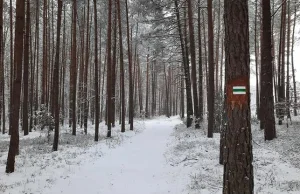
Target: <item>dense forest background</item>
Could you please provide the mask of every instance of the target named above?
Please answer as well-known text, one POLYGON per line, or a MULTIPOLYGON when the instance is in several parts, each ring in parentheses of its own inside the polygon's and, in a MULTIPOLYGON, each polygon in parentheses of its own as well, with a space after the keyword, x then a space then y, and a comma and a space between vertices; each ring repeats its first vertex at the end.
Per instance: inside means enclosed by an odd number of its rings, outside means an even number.
POLYGON ((0 0, 0 123, 2 134, 9 133, 11 137, 6 172, 14 172, 15 157, 19 151, 19 134, 29 135, 32 130, 49 130, 49 135, 54 134, 52 151, 57 151, 59 143, 59 128, 67 126, 74 137, 80 131, 87 135, 89 129, 95 131, 94 140, 99 141, 99 123, 104 122, 107 127, 107 138, 112 137, 112 130, 119 125, 122 132, 135 129, 135 119, 148 118, 163 115, 170 117, 178 114, 184 120, 187 127, 199 128, 205 123, 208 138, 213 137, 213 133, 221 133, 220 163, 223 163, 223 146, 232 143, 229 138, 225 138, 227 123, 231 124, 226 115, 230 108, 226 103, 230 97, 228 87, 236 73, 245 76, 238 84, 245 84, 246 93, 251 95, 251 121, 260 121, 261 129, 265 129, 265 141, 276 138, 275 119, 279 126, 284 124, 288 126, 293 117, 299 115, 299 69, 297 53, 299 34, 299 9, 300 3, 296 0, 270 0, 269 15, 264 17, 266 9, 264 0, 253 0, 237 3, 245 11, 238 11, 223 0, 171 1, 147 0, 68 0, 28 0, 24 1, 0 0), (233 54, 239 52, 239 56, 248 56, 251 61, 242 60, 241 68, 226 60, 238 58, 233 54), (243 18, 247 26, 240 25, 240 20, 236 20, 236 32, 232 27, 235 20, 226 16, 231 12, 234 16, 243 18), (244 40, 245 44, 230 45, 231 40, 244 40))

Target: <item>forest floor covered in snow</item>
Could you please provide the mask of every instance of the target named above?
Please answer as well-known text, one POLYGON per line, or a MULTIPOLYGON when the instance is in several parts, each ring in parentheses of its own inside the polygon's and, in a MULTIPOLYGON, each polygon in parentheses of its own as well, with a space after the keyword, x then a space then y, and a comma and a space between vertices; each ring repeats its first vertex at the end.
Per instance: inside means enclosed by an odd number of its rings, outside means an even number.
MULTIPOLYGON (((100 141, 95 144, 93 134, 93 126, 89 126, 88 135, 84 135, 82 131, 78 131, 77 136, 72 136, 68 128, 62 128, 58 152, 52 152, 52 135, 49 140, 45 132, 33 132, 28 136, 20 135, 20 154, 16 159, 16 172, 9 174, 4 173, 9 141, 9 135, 0 135, 0 193, 11 194, 19 194, 23 193, 30 194, 56 194, 60 193, 67 194, 80 194, 84 193, 93 194, 169 194, 217 194, 222 193, 223 166, 219 165, 219 134, 214 134, 214 138, 210 139, 206 138, 206 124, 199 130, 192 128, 187 129, 178 117, 167 118, 161 117, 151 120, 136 120, 135 125, 135 131, 129 131, 121 134, 118 126, 113 129, 113 138, 105 139, 106 129, 105 125, 101 124, 100 131, 100 141)), ((268 142, 264 141, 263 132, 256 123, 252 123, 255 187, 255 194, 300 194, 300 188, 300 123, 297 119, 288 128, 284 125, 277 128, 278 138, 268 142)))
MULTIPOLYGON (((15 173, 10 174, 6 174, 5 170, 10 137, 6 134, 4 135, 0 134, 0 193, 11 194, 19 194, 23 193, 30 194, 36 194, 43 193, 47 188, 51 188, 59 180, 68 179, 70 176, 75 175, 77 171, 82 165, 92 163, 102 157, 107 153, 123 144, 128 139, 142 132, 145 128, 145 122, 137 120, 135 124, 136 129, 133 131, 129 131, 129 125, 126 125, 126 133, 120 133, 120 127, 118 124, 112 131, 112 138, 107 139, 106 137, 107 127, 102 123, 100 124, 99 131, 99 142, 94 142, 94 126, 90 125, 88 128, 88 134, 85 136, 83 129, 77 130, 77 135, 73 136, 70 128, 66 125, 62 129, 61 127, 59 146, 59 151, 52 153, 53 133, 48 138, 48 133, 46 130, 42 131, 35 131, 26 136, 20 133, 20 155, 16 157, 15 173)), ((102 169, 97 169, 100 173, 102 169)))
MULTIPOLYGON (((300 123, 296 121, 287 128, 286 125, 277 126, 277 134, 278 138, 272 141, 264 141, 264 132, 259 129, 259 123, 252 123, 253 147, 253 157, 255 194, 300 194, 300 141, 300 123)), ((210 139, 206 138, 206 131, 192 129, 187 129, 184 124, 176 125, 173 135, 173 140, 170 141, 167 157, 168 163, 178 169, 190 169, 189 178, 190 176, 190 182, 186 189, 183 193, 194 194, 221 194, 223 181, 223 166, 219 164, 219 148, 220 134, 214 134, 214 138, 210 139)), ((207 125, 205 124, 202 129, 207 125)))

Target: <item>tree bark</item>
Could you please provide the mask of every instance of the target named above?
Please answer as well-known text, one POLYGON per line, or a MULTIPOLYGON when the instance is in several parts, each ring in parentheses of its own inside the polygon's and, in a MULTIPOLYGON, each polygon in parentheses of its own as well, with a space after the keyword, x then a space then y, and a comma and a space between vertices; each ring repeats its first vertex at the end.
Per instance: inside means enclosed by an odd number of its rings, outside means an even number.
POLYGON ((61 28, 62 12, 62 8, 63 4, 62 0, 57 0, 58 5, 57 20, 57 29, 56 44, 56 48, 55 59, 53 76, 56 79, 53 79, 53 91, 54 95, 53 98, 54 112, 55 122, 54 141, 52 150, 54 151, 58 151, 59 129, 60 107, 59 104, 59 66, 60 46, 60 38, 61 28))
MULTIPOLYGON (((115 127, 115 119, 116 115, 115 111, 116 95, 116 77, 117 55, 117 11, 116 6, 115 6, 114 7, 114 11, 113 28, 113 34, 112 32, 113 38, 112 58, 111 75, 111 84, 112 96, 111 115, 111 119, 112 127, 115 127)), ((114 5, 115 5, 116 5, 115 0, 114 1, 114 5)))
POLYGON ((262 22, 263 38, 262 44, 261 63, 261 83, 260 89, 261 87, 261 92, 260 101, 265 106, 260 106, 260 112, 265 114, 261 114, 261 122, 263 123, 263 127, 265 132, 265 140, 273 140, 276 136, 275 124, 274 111, 273 86, 273 80, 272 57, 272 39, 271 32, 272 34, 271 27, 271 17, 270 0, 264 0, 262 3, 262 12, 263 18, 262 22))
POLYGON ((84 73, 84 90, 83 88, 84 96, 84 130, 85 134, 87 134, 88 116, 89 107, 88 93, 88 74, 90 55, 90 0, 88 0, 87 9, 87 21, 86 26, 87 30, 86 35, 86 51, 84 73))
POLYGON ((290 96, 290 46, 291 28, 291 22, 290 5, 290 1, 288 1, 288 6, 287 11, 288 9, 287 27, 287 58, 286 56, 287 60, 286 68, 287 66, 286 77, 286 110, 287 118, 290 119, 291 119, 290 110, 290 101, 291 103, 290 96))
POLYGON ((149 46, 148 49, 147 59, 146 66, 146 93, 145 108, 145 117, 148 118, 149 118, 150 114, 149 113, 149 46))
POLYGON ((138 89, 139 105, 139 113, 142 114, 143 109, 144 111, 143 102, 143 80, 141 78, 141 68, 140 59, 138 55, 138 63, 137 61, 138 67, 138 89))
POLYGON ((22 76, 22 70, 23 48, 23 38, 25 18, 25 0, 16 0, 16 12, 15 31, 14 62, 15 70, 14 68, 13 90, 11 102, 12 108, 12 113, 11 111, 12 117, 10 127, 11 135, 9 148, 6 169, 6 173, 10 173, 14 172, 15 168, 15 157, 18 153, 19 145, 19 130, 18 128, 19 120, 21 88, 22 76))
POLYGON ((124 75, 124 62, 123 45, 122 28, 121 13, 120 4, 120 0, 117 0, 117 9, 118 17, 119 35, 119 42, 120 52, 120 70, 121 84, 120 82, 121 90, 121 127, 121 132, 125 132, 125 116, 126 112, 125 107, 125 92, 124 75))
POLYGON ((29 68, 29 54, 30 30, 30 26, 31 28, 30 21, 30 0, 27 0, 26 7, 26 27, 25 32, 24 51, 24 61, 23 80, 23 117, 22 121, 23 121, 22 125, 25 137, 29 132, 28 125, 28 90, 29 68))
POLYGON ((214 128, 214 120, 215 122, 214 113, 214 104, 215 100, 214 87, 215 83, 214 82, 214 49, 213 45, 214 41, 213 27, 212 12, 212 0, 207 0, 208 12, 208 53, 209 73, 209 86, 208 97, 209 95, 208 102, 208 132, 207 136, 210 138, 214 137, 213 136, 214 128))
POLYGON ((259 85, 259 78, 258 65, 259 67, 258 58, 258 49, 259 45, 257 43, 257 23, 258 5, 258 0, 256 0, 255 3, 255 21, 254 26, 255 24, 254 30, 255 34, 254 37, 255 57, 256 79, 256 110, 257 118, 260 119, 260 103, 259 98, 260 94, 259 85))
POLYGON ((64 3, 63 13, 64 11, 63 18, 64 16, 63 23, 63 38, 62 53, 63 51, 62 58, 62 77, 61 79, 62 81, 61 86, 62 84, 61 99, 61 119, 62 125, 64 125, 65 113, 65 87, 66 63, 67 59, 66 48, 66 23, 66 7, 64 3))
POLYGON ((230 194, 239 193, 250 194, 254 193, 253 189, 254 185, 253 180, 253 168, 252 163, 253 159, 252 150, 252 140, 250 118, 250 83, 249 85, 250 74, 249 34, 248 7, 248 0, 242 0, 238 1, 234 0, 224 0, 224 7, 225 39, 225 62, 228 69, 226 69, 226 90, 227 94, 226 107, 226 114, 228 118, 227 128, 225 132, 226 137, 225 142, 226 147, 224 161, 223 194, 230 194), (235 95, 233 92, 233 86, 241 86, 245 87, 245 94, 239 95, 235 95))
MULTIPOLYGON (((294 97, 294 116, 297 116, 297 107, 296 109, 297 101, 297 90, 295 78, 295 74, 294 61, 294 49, 295 35, 295 31, 297 15, 297 7, 298 6, 294 5, 295 8, 294 13, 293 25, 292 40, 291 56, 292 58, 291 57, 292 67, 292 73, 293 81, 294 97)), ((296 4, 296 1, 295 2, 296 4)))
MULTIPOLYGON (((3 126, 3 128, 2 133, 5 134, 5 125, 3 121, 3 124, 1 118, 1 114, 4 119, 5 115, 5 111, 4 106, 5 101, 4 94, 4 87, 5 83, 4 72, 4 48, 3 31, 3 0, 0 0, 0 125, 2 123, 3 126)), ((1 125, 0 126, 0 132, 1 130, 1 125)))
MULTIPOLYGON (((13 11, 12 0, 10 0, 10 8, 9 12, 10 18, 10 101, 11 103, 12 102, 13 94, 14 70, 14 46, 13 42, 14 38, 13 31, 13 11)), ((12 108, 12 104, 10 103, 9 106, 10 110, 9 119, 9 135, 11 135, 11 133, 10 129, 12 128, 11 123, 12 125, 12 112, 13 112, 12 108)))
POLYGON ((186 123, 187 127, 190 127, 192 124, 192 120, 191 116, 193 115, 193 109, 191 93, 191 88, 190 75, 188 61, 186 54, 186 50, 185 43, 182 30, 181 23, 180 15, 179 11, 178 0, 174 0, 176 14, 178 33, 180 38, 180 42, 183 65, 184 76, 186 87, 186 91, 187 115, 187 119, 186 123))
POLYGON ((188 8, 189 29, 190 47, 191 58, 192 76, 193 97, 194 105, 195 124, 195 128, 200 128, 199 121, 199 117, 198 98, 197 86, 196 71, 196 60, 195 43, 194 32, 193 17, 192 4, 191 0, 187 0, 188 8))
MULTIPOLYGON (((286 1, 284 0, 282 0, 282 8, 281 21, 279 46, 278 63, 278 101, 280 105, 278 106, 282 106, 285 100, 285 94, 284 96, 285 90, 285 77, 285 46, 286 26, 286 1)), ((282 107, 280 107, 278 111, 278 118, 279 116, 278 124, 281 126, 284 118, 284 108, 282 107)))
POLYGON ((133 82, 132 65, 131 47, 130 41, 129 24, 128 1, 129 0, 125 0, 126 11, 126 15, 127 31, 127 40, 128 52, 129 70, 129 116, 130 130, 133 130, 133 119, 134 115, 133 100, 133 82))
POLYGON ((77 32, 77 27, 76 23, 77 19, 77 0, 73 0, 73 16, 72 20, 73 25, 72 38, 72 49, 71 68, 72 68, 71 72, 72 74, 71 91, 70 96, 71 94, 71 100, 72 118, 72 135, 76 135, 76 124, 77 126, 76 119, 76 94, 77 76, 77 40, 76 36, 77 32))
MULTIPOLYGON (((203 120, 203 68, 202 51, 202 40, 201 23, 201 15, 200 8, 198 8, 198 38, 199 56, 199 70, 198 68, 199 74, 199 122, 202 122, 203 120)), ((198 4, 200 5, 200 0, 198 0, 198 4)))
POLYGON ((107 105, 106 103, 107 111, 107 137, 111 137, 112 113, 113 113, 112 108, 113 108, 112 105, 113 104, 112 99, 112 64, 111 47, 112 43, 111 38, 112 18, 112 0, 108 0, 108 17, 107 36, 107 83, 106 81, 107 87, 107 101, 106 99, 107 105))
POLYGON ((47 85, 48 79, 47 81, 48 75, 48 44, 47 46, 48 41, 47 37, 48 31, 48 21, 47 13, 48 15, 47 7, 48 5, 47 0, 44 0, 43 11, 43 58, 42 79, 41 89, 42 93, 41 100, 41 104, 46 104, 48 103, 46 97, 47 99, 47 85))
MULTIPOLYGON (((218 97, 218 94, 220 94, 219 89, 219 58, 220 46, 219 48, 220 41, 221 23, 221 4, 220 0, 218 0, 218 4, 217 7, 218 7, 216 12, 218 12, 217 23, 218 21, 217 28, 217 32, 215 52, 215 76, 215 93, 218 97)), ((219 120, 220 118, 221 117, 217 118, 219 120)), ((219 116, 219 113, 218 114, 219 116)))
POLYGON ((185 68, 186 86, 186 90, 187 101, 186 99, 187 105, 187 127, 189 127, 192 125, 193 117, 192 119, 193 111, 193 103, 191 87, 191 83, 189 59, 189 49, 188 44, 187 25, 186 8, 184 8, 184 28, 183 26, 184 45, 185 65, 184 70, 185 68))
POLYGON ((95 29, 94 27, 95 33, 95 56, 94 61, 95 59, 94 79, 95 95, 95 106, 94 104, 95 110, 95 139, 93 140, 98 141, 99 139, 99 110, 100 112, 99 105, 99 97, 98 92, 99 94, 98 71, 98 34, 97 15, 97 0, 94 0, 94 21, 95 29))
MULTIPOLYGON (((39 32, 40 26, 40 17, 39 19, 40 14, 40 10, 38 9, 36 9, 36 13, 35 17, 36 22, 36 26, 35 31, 36 29, 35 36, 35 52, 37 53, 36 56, 36 75, 35 81, 36 79, 35 88, 35 100, 34 107, 35 111, 37 111, 39 106, 39 78, 39 70, 40 62, 39 64, 40 54, 39 56, 40 40, 39 32)), ((36 0, 36 4, 38 8, 40 4, 40 0, 36 0)), ((35 125, 37 123, 37 119, 35 119, 34 122, 35 125)))

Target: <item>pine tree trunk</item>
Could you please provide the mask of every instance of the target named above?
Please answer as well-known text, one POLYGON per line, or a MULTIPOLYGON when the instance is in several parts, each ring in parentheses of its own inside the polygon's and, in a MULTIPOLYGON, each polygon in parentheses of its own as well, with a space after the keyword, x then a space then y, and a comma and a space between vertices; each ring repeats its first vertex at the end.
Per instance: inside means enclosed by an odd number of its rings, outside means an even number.
POLYGON ((77 75, 77 40, 76 36, 77 32, 77 27, 76 23, 77 19, 77 0, 73 0, 73 15, 72 20, 73 25, 72 34, 72 49, 71 68, 71 72, 72 82, 70 83, 71 85, 71 91, 70 96, 71 94, 71 100, 70 105, 71 103, 71 108, 72 114, 71 112, 72 118, 72 135, 76 135, 76 124, 77 126, 76 119, 76 95, 77 75))
MULTIPOLYGON (((204 71, 205 73, 205 78, 206 94, 206 104, 208 105, 207 102, 208 104, 208 100, 209 94, 208 96, 209 91, 208 93, 209 88, 208 83, 208 60, 207 43, 207 38, 206 25, 205 25, 206 23, 204 15, 205 13, 206 12, 202 11, 202 24, 203 32, 204 54, 204 62, 203 60, 205 69, 204 71)), ((203 112, 207 112, 208 108, 208 106, 207 106, 203 108, 206 110, 203 112)), ((207 120, 209 115, 207 113, 207 120)))
POLYGON ((257 43, 257 22, 258 4, 258 0, 256 0, 255 3, 255 21, 254 26, 255 24, 254 34, 255 32, 254 39, 254 43, 255 57, 256 79, 256 110, 257 118, 260 119, 260 107, 259 96, 260 98, 259 89, 259 78, 258 65, 259 67, 258 58, 258 49, 259 45, 257 43))
POLYGON ((223 194, 230 194, 237 193, 250 194, 254 193, 253 189, 254 185, 253 180, 253 168, 252 163, 253 159, 252 150, 252 140, 250 118, 250 83, 250 65, 249 42, 248 0, 235 1, 233 0, 224 0, 224 7, 225 39, 225 61, 227 69, 226 70, 226 88, 227 93, 226 106, 226 114, 228 118, 227 128, 225 134, 226 138, 225 146, 226 146, 224 162, 223 194), (240 95, 233 94, 233 86, 243 86, 245 89, 245 93, 240 95))
MULTIPOLYGON (((221 64, 221 77, 220 75, 221 82, 220 86, 224 88, 223 91, 224 101, 223 99, 222 117, 221 123, 220 136, 220 149, 219 160, 219 164, 223 165, 224 164, 224 160, 225 142, 225 133, 227 125, 226 108, 226 86, 223 87, 223 64, 224 46, 224 39, 222 42, 222 47, 221 64)), ((225 72, 227 71, 226 64, 225 66, 225 72)), ((220 91, 222 91, 222 88, 220 88, 220 91)), ((222 38, 224 36, 223 34, 222 38)), ((226 79, 225 82, 226 84, 226 79)))
POLYGON ((291 22, 290 5, 290 1, 288 1, 288 11, 287 28, 287 58, 286 56, 287 60, 286 68, 287 66, 286 77, 286 110, 287 118, 290 119, 291 119, 290 110, 290 102, 291 104, 290 95, 290 48, 291 26, 291 22))
MULTIPOLYGON (((5 111, 4 106, 5 101, 4 96, 4 87, 5 83, 4 74, 4 48, 3 31, 3 0, 0 0, 0 124, 5 125, 2 123, 1 116, 1 114, 4 119, 5 115, 5 111)), ((5 127, 4 125, 3 128, 2 133, 5 134, 5 127)), ((0 126, 0 132, 1 130, 1 125, 0 126)))
POLYGON ((224 67, 223 69, 224 63, 223 64, 224 52, 224 36, 222 33, 222 41, 221 45, 222 43, 221 52, 221 59, 220 74, 220 87, 219 91, 225 92, 223 90, 223 71, 224 67))
MULTIPOLYGON (((201 15, 200 8, 198 8, 198 37, 199 55, 199 70, 198 68, 199 74, 199 122, 202 122, 203 120, 203 68, 202 51, 202 40, 201 23, 201 15)), ((198 0, 198 4, 200 5, 200 0, 198 0)))
MULTIPOLYGON (((292 70, 293 83, 294 97, 294 116, 297 116, 297 107, 296 109, 297 101, 297 90, 295 78, 295 74, 294 61, 294 49, 295 35, 295 31, 297 15, 297 7, 298 6, 294 5, 295 8, 294 13, 293 25, 292 40, 291 54, 292 70)), ((295 3, 296 5, 296 0, 295 3)))
POLYGON ((121 90, 121 132, 125 132, 125 116, 126 112, 125 107, 125 92, 124 75, 124 64, 123 47, 122 29, 121 13, 120 4, 120 0, 117 0, 117 8, 118 18, 119 34, 119 38, 120 56, 120 70, 121 84, 120 82, 121 90))
MULTIPOLYGON (((271 19, 272 20, 272 24, 271 28, 272 32, 272 54, 273 60, 272 60, 273 76, 274 74, 273 79, 273 85, 275 103, 279 102, 278 101, 278 97, 277 93, 278 93, 277 89, 278 89, 276 82, 277 79, 278 81, 277 75, 278 75, 276 71, 275 58, 275 46, 276 48, 274 37, 274 26, 275 20, 273 16, 271 19)), ((272 10, 275 10, 275 1, 272 1, 272 10)), ((275 111, 276 115, 277 113, 277 108, 275 111)))
POLYGON ((214 58, 213 53, 214 55, 214 49, 213 45, 214 41, 213 27, 212 12, 212 0, 207 0, 208 12, 208 52, 209 72, 209 77, 208 104, 208 132, 207 136, 210 138, 214 137, 213 136, 214 128, 215 117, 214 119, 214 104, 215 100, 214 87, 215 83, 214 82, 214 58))
POLYGON ((61 99, 61 124, 64 125, 65 113, 65 86, 66 68, 67 55, 66 52, 66 33, 66 9, 65 11, 66 7, 64 3, 63 12, 64 17, 63 22, 63 35, 62 56, 62 76, 61 81, 62 79, 61 86, 62 84, 61 99))
POLYGON ((164 108, 164 110, 166 117, 168 117, 169 119, 170 115, 168 107, 170 99, 167 97, 169 97, 169 93, 168 93, 169 91, 167 73, 166 69, 166 65, 165 63, 163 64, 164 68, 164 80, 165 84, 164 82, 165 90, 166 100, 164 108))
POLYGON ((14 61, 14 67, 13 90, 11 102, 12 107, 12 113, 11 111, 12 116, 10 126, 11 135, 9 148, 7 161, 6 168, 6 173, 10 173, 14 172, 15 168, 15 157, 18 153, 19 147, 19 119, 21 90, 22 74, 22 70, 23 48, 23 38, 25 18, 25 0, 16 0, 16 17, 15 30, 14 61))
MULTIPOLYGON (((133 107, 133 117, 135 116, 135 112, 137 108, 138 102, 137 94, 138 90, 137 91, 139 82, 137 82, 138 78, 138 53, 137 51, 138 47, 137 40, 135 40, 134 48, 134 52, 133 69, 133 89, 134 93, 133 102, 134 102, 133 107)), ((136 38, 137 37, 139 26, 137 21, 136 27, 135 34, 136 38)), ((133 48, 132 34, 133 32, 133 26, 131 29, 131 44, 133 48)))
MULTIPOLYGON (((104 99, 104 86, 105 80, 104 82, 105 76, 104 76, 106 72, 106 65, 104 65, 102 75, 102 83, 101 90, 102 88, 101 93, 101 113, 100 120, 102 120, 103 116, 103 111, 105 110, 104 99)), ((99 77, 101 77, 100 75, 102 74, 99 74, 99 77)), ((106 61, 106 56, 105 59, 104 61, 106 61)), ((101 79, 99 79, 100 81, 101 83, 101 79)), ((99 69, 101 69, 100 67, 99 69)))
POLYGON ((185 70, 186 84, 187 108, 187 127, 189 127, 192 125, 193 117, 192 119, 193 111, 193 103, 191 89, 191 81, 189 63, 189 55, 188 40, 187 31, 187 27, 186 20, 187 22, 186 12, 186 8, 184 8, 184 19, 185 17, 184 24, 184 44, 185 66, 185 70))
POLYGON ((12 128, 11 123, 12 125, 12 112, 13 112, 12 108, 12 104, 11 104, 13 97, 13 91, 14 73, 14 46, 13 42, 14 38, 13 31, 13 11, 12 0, 10 0, 10 8, 9 12, 10 18, 10 100, 9 109, 10 107, 9 114, 9 135, 11 135, 11 133, 10 129, 12 128))
POLYGON ((112 58, 111 75, 111 81, 112 93, 112 97, 111 102, 112 100, 111 111, 111 119, 112 127, 115 127, 115 112, 116 94, 116 75, 117 57, 117 10, 115 5, 114 7, 114 11, 113 28, 113 48, 112 50, 113 54, 112 58))
POLYGON ((47 36, 48 32, 47 28, 48 24, 47 19, 48 21, 47 14, 47 0, 44 0, 43 11, 43 56, 42 54, 43 58, 42 78, 41 90, 42 92, 41 100, 41 104, 47 104, 46 98, 47 88, 47 79, 48 75, 47 71, 48 61, 48 54, 47 47, 48 49, 47 42, 47 36))
POLYGON ((112 0, 109 0, 108 9, 108 17, 107 36, 107 79, 107 83, 106 81, 107 87, 107 97, 106 101, 107 121, 107 137, 111 137, 112 113, 113 113, 112 108, 112 64, 111 47, 112 43, 111 38, 112 18, 112 0))
POLYGON ((129 73, 129 116, 130 130, 133 130, 133 118, 134 114, 133 101, 133 81, 132 64, 132 60, 130 43, 129 22, 128 4, 128 0, 125 0, 126 11, 126 15, 127 31, 127 41, 128 51, 129 73))
POLYGON ((90 0, 88 0, 87 9, 87 21, 86 26, 87 30, 86 35, 86 49, 85 53, 86 53, 84 72, 84 84, 83 88, 84 108, 84 122, 83 120, 84 126, 84 133, 87 134, 88 116, 89 107, 88 95, 88 76, 89 62, 90 56, 89 58, 90 48, 90 0))
POLYGON ((86 20, 86 5, 84 5, 84 7, 80 9, 83 13, 81 17, 81 21, 79 24, 80 33, 79 31, 80 37, 80 49, 82 52, 79 51, 80 54, 78 58, 80 58, 79 63, 80 63, 79 68, 79 72, 80 72, 78 76, 79 77, 78 84, 79 84, 78 89, 78 99, 77 112, 78 120, 77 118, 78 123, 80 126, 80 128, 82 128, 84 123, 84 87, 85 67, 85 44, 85 30, 86 24, 85 26, 86 20))
POLYGON ((139 113, 141 114, 144 109, 143 106, 143 81, 141 78, 141 66, 140 61, 138 56, 138 84, 139 88, 138 86, 139 106, 139 113))
POLYGON ((189 27, 190 48, 191 58, 192 76, 193 97, 194 108, 195 122, 195 128, 200 128, 199 121, 199 117, 198 98, 197 86, 196 71, 196 56, 195 45, 194 30, 193 19, 192 4, 191 0, 187 0, 188 8, 189 27))
MULTIPOLYGON (((156 98, 155 94, 156 90, 155 81, 155 75, 156 71, 155 70, 156 61, 154 58, 154 61, 152 63, 151 75, 152 87, 151 86, 152 90, 152 96, 151 109, 152 117, 155 116, 156 108, 156 98)), ((156 57, 155 54, 154 56, 156 57)))
POLYGON ((35 87, 34 86, 35 80, 35 76, 36 60, 35 62, 36 56, 36 52, 34 49, 32 34, 33 34, 31 29, 29 30, 30 42, 30 51, 31 55, 30 60, 30 79, 29 77, 30 85, 29 102, 30 106, 29 115, 29 132, 32 132, 33 124, 33 116, 34 99, 33 100, 34 95, 34 91, 35 87))
MULTIPOLYGON (((282 9, 280 35, 279 46, 278 65, 278 101, 280 105, 281 106, 283 106, 283 104, 285 100, 285 94, 284 96, 285 90, 284 88, 285 84, 285 59, 285 46, 286 26, 286 1, 284 0, 282 0, 282 9)), ((284 108, 280 107, 278 111, 279 122, 277 123, 281 126, 284 118, 284 108)))
POLYGON ((60 107, 59 104, 59 68, 60 44, 61 22, 62 18, 62 8, 63 4, 62 0, 57 0, 58 5, 57 20, 57 26, 56 45, 56 50, 55 57, 54 68, 53 77, 55 77, 55 79, 53 79, 53 92, 54 94, 53 99, 55 123, 54 139, 52 151, 58 151, 59 129, 60 107))
POLYGON ((145 117, 148 118, 149 118, 149 46, 148 49, 147 59, 146 66, 146 93, 145 108, 145 117))
MULTIPOLYGON (((39 70, 40 62, 39 64, 40 54, 39 56, 40 40, 39 32, 40 26, 40 17, 39 19, 40 14, 40 10, 38 9, 36 9, 36 13, 35 18, 36 22, 35 43, 35 52, 37 53, 36 56, 36 75, 35 81, 36 79, 35 88, 35 100, 34 107, 35 111, 37 111, 39 106, 39 78, 39 70)), ((38 8, 39 6, 40 0, 36 0, 36 4, 38 8)), ((35 126, 37 123, 37 119, 35 119, 34 122, 35 126)))
MULTIPOLYGON (((187 112, 187 120, 186 124, 188 128, 189 127, 192 125, 192 120, 191 116, 193 115, 192 101, 191 94, 191 90, 190 75, 188 61, 186 54, 186 50, 185 43, 183 36, 183 32, 182 31, 180 15, 179 11, 178 0, 174 0, 175 6, 176 15, 178 32, 180 39, 181 50, 184 76, 186 87, 186 94, 187 112)), ((183 111, 182 114, 184 114, 184 110, 181 111, 183 111)))
POLYGON ((93 140, 98 141, 99 139, 99 110, 100 112, 99 105, 99 94, 98 96, 99 91, 98 72, 99 74, 98 69, 98 34, 97 15, 97 0, 94 0, 94 21, 95 29, 94 27, 95 33, 95 56, 94 61, 95 59, 94 79, 95 95, 95 106, 94 104, 95 110, 95 139, 93 140))
POLYGON ((261 81, 260 85, 261 91, 260 101, 265 106, 260 106, 260 112, 265 114, 261 114, 261 122, 263 123, 263 127, 265 132, 265 140, 273 140, 276 136, 275 124, 274 111, 273 86, 273 82, 272 57, 272 52, 271 21, 271 17, 270 0, 264 0, 262 3, 262 12, 263 18, 262 22, 263 38, 262 44, 261 63, 261 81))
POLYGON ((27 0, 26 11, 26 24, 25 35, 26 33, 24 40, 25 38, 24 45, 24 62, 23 81, 23 121, 22 125, 25 137, 29 133, 28 126, 28 92, 29 66, 29 53, 30 29, 31 26, 30 21, 30 0, 27 0))
MULTIPOLYGON (((220 41, 221 23, 221 4, 220 0, 218 0, 217 10, 218 14, 217 21, 218 22, 217 27, 217 32, 215 52, 215 67, 216 71, 215 72, 215 94, 218 96, 220 94, 219 89, 219 58, 220 46, 219 48, 220 41)), ((218 119, 217 117, 218 123, 220 119, 220 116, 216 116, 219 117, 218 119)), ((220 115, 219 112, 218 115, 220 115)))
POLYGON ((184 69, 181 64, 181 67, 179 67, 181 71, 180 72, 180 108, 181 113, 180 115, 182 116, 180 116, 182 120, 185 116, 185 107, 184 102, 185 104, 184 97, 184 69))

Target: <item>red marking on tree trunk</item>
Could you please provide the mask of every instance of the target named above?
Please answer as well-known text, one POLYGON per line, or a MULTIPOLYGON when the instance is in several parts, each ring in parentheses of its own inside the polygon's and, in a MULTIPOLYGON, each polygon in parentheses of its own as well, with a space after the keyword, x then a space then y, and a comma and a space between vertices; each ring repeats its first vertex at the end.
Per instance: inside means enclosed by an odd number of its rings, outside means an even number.
POLYGON ((249 78, 247 77, 239 77, 239 78, 228 81, 226 89, 227 101, 227 105, 231 107, 232 109, 237 106, 239 106, 241 109, 243 105, 247 105, 248 101, 249 93, 249 78), (233 87, 236 86, 245 86, 246 88, 246 95, 234 95, 233 92, 233 87))

